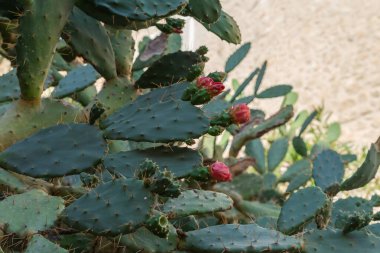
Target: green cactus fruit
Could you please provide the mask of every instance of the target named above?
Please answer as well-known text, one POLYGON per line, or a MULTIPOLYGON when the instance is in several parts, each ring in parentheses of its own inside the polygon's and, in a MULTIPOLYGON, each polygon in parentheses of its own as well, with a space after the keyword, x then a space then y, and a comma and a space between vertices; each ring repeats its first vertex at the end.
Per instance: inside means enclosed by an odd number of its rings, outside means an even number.
POLYGON ((261 174, 264 174, 266 171, 266 167, 265 152, 264 147, 260 139, 256 139, 246 143, 245 149, 245 153, 249 156, 255 159, 256 162, 254 166, 257 171, 261 174))
POLYGON ((287 153, 288 149, 288 141, 287 137, 283 137, 274 141, 271 145, 271 146, 268 152, 268 170, 270 171, 274 171, 282 161, 287 153))
POLYGON ((307 157, 308 153, 307 147, 305 142, 302 137, 299 136, 295 136, 292 141, 292 144, 295 151, 300 155, 304 157, 307 157))
POLYGON ((97 94, 98 93, 95 85, 92 85, 79 92, 73 94, 72 98, 76 101, 77 101, 82 105, 86 107, 87 106, 94 101, 97 94))
POLYGON ((234 44, 240 44, 241 42, 241 35, 240 30, 235 20, 229 15, 223 11, 222 11, 220 16, 219 18, 215 23, 209 24, 202 22, 201 23, 206 29, 210 31, 216 35, 221 39, 234 44))
POLYGON ((197 214, 202 214, 220 211, 227 210, 232 208, 233 201, 227 195, 220 193, 210 191, 196 190, 186 190, 177 198, 173 199, 169 199, 162 208, 162 211, 167 214, 171 218, 175 218, 187 216, 197 214))
POLYGON ((16 142, 23 139, 40 130, 41 129, 56 125, 60 123, 85 122, 87 121, 84 116, 79 110, 79 109, 65 102, 48 99, 41 100, 41 106, 34 106, 29 103, 22 100, 16 101, 9 105, 8 110, 1 116, 0 123, 0 151, 3 150, 16 142))
POLYGON ((143 181, 132 179, 117 179, 100 185, 74 202, 65 209, 63 215, 67 224, 79 230, 88 231, 93 234, 100 235, 119 235, 133 232, 140 227, 144 225, 145 221, 149 219, 153 207, 155 203, 154 197, 144 185, 143 181), (101 212, 98 210, 104 210, 101 212))
POLYGON ((20 35, 18 38, 16 47, 17 55, 17 75, 19 80, 21 91, 21 95, 22 99, 39 101, 42 93, 45 80, 53 58, 56 46, 64 26, 74 5, 74 0, 63 1, 45 0, 35 0, 33 1, 24 1, 23 5, 24 13, 20 19, 19 31, 20 35), (41 27, 44 27, 43 32, 41 32, 41 27))
POLYGON ((137 150, 108 154, 104 160, 104 167, 113 173, 122 175, 125 177, 134 177, 141 163, 148 159, 154 162, 159 166, 161 170, 167 170, 173 173, 175 177, 181 178, 191 173, 195 169, 202 165, 202 156, 195 150, 189 148, 177 147, 158 147, 142 150, 137 150))
POLYGON ((161 238, 167 238, 167 237, 169 233, 169 222, 166 216, 164 215, 157 215, 153 217, 152 217, 146 221, 145 226, 147 229, 155 235, 161 238))
POLYGON ((312 178, 312 172, 311 168, 305 168, 303 171, 296 175, 295 176, 289 183, 288 188, 287 186, 286 192, 290 193, 298 189, 302 186, 306 185, 308 181, 312 178))
POLYGON ((215 83, 216 82, 223 82, 225 81, 227 77, 227 73, 225 72, 211 72, 213 73, 209 73, 207 76, 213 79, 215 83))
POLYGON ((334 196, 339 191, 339 187, 343 179, 344 173, 344 165, 341 159, 341 156, 336 152, 332 150, 328 149, 323 151, 319 153, 313 161, 313 176, 316 186, 320 187, 321 189, 329 195, 334 196))
POLYGON ((298 191, 292 194, 289 198, 284 204, 281 211, 277 224, 280 231, 286 234, 294 234, 301 231, 305 225, 311 221, 325 206, 329 205, 329 201, 328 197, 324 194, 320 188, 316 187, 309 187, 298 191))
POLYGON ((64 208, 64 200, 59 197, 53 197, 40 190, 32 190, 21 194, 11 196, 0 202, 0 223, 3 231, 7 233, 15 233, 21 237, 51 228, 58 218, 58 216, 64 208))
MULTIPOLYGON (((181 51, 169 54, 163 56, 158 60, 153 63, 142 75, 135 83, 136 87, 145 89, 148 88, 155 88, 167 86, 185 80, 188 75, 192 70, 194 65, 200 67, 203 71, 204 65, 201 55, 193 52, 187 51, 181 51)), ((193 78, 187 81, 192 81, 196 78, 193 78)))
POLYGON ((222 7, 219 0, 189 0, 189 3, 186 8, 190 15, 200 21, 208 24, 212 24, 218 20, 220 16, 222 11, 222 7))
POLYGON ((354 232, 344 235, 341 231, 337 230, 328 229, 326 230, 316 230, 307 232, 303 235, 304 241, 304 252, 309 253, 333 253, 337 252, 352 253, 362 252, 369 253, 378 253, 380 246, 380 238, 371 234, 369 234, 363 231, 358 231, 354 232))
POLYGON ((11 146, 0 154, 0 166, 8 170, 34 177, 58 177, 71 174, 77 174, 83 171, 91 168, 99 163, 105 152, 106 146, 101 133, 98 129, 92 126, 84 124, 64 124, 44 129, 28 138, 11 146))
POLYGON ((178 247, 192 252, 213 253, 227 252, 236 253, 244 252, 247 253, 254 253, 269 252, 277 253, 286 252, 293 253, 300 252, 302 248, 302 243, 298 238, 283 235, 277 231, 262 228, 255 224, 242 225, 238 224, 228 224, 224 225, 211 226, 204 229, 187 232, 185 242, 178 247))
POLYGON ((165 2, 154 0, 132 0, 127 2, 119 0, 115 1, 109 0, 93 0, 89 1, 85 0, 80 0, 76 3, 83 11, 101 21, 111 26, 118 27, 123 27, 123 28, 136 30, 148 27, 162 18, 173 15, 181 11, 187 5, 187 0, 173 0, 169 2, 165 2))
POLYGON ((116 68, 118 76, 131 77, 133 61, 135 50, 135 42, 132 36, 132 31, 123 29, 114 29, 110 27, 107 27, 108 34, 110 38, 111 44, 114 52, 115 58, 116 68))
POLYGON ((122 115, 122 118, 112 123, 104 130, 104 135, 107 139, 111 139, 153 142, 161 142, 163 143, 177 141, 184 141, 188 139, 194 139, 199 137, 207 132, 209 127, 209 120, 200 109, 186 102, 179 100, 168 100, 170 101, 161 102, 145 107, 140 107, 138 102, 124 106, 116 115, 122 115), (149 121, 149 126, 143 123, 149 121), (191 122, 197 122, 196 126, 191 122))
POLYGON ((158 165, 158 164, 147 158, 141 163, 140 163, 137 173, 138 178, 142 179, 152 177, 160 168, 158 165))
POLYGON ((26 247, 25 253, 45 252, 65 253, 68 253, 69 251, 60 247, 47 239, 41 235, 35 234, 29 242, 27 248, 26 247))
POLYGON ((20 97, 20 91, 19 82, 16 73, 16 69, 14 69, 5 74, 0 77, 0 103, 14 100, 20 97))
POLYGON ((302 159, 297 161, 288 167, 286 171, 281 176, 279 180, 277 181, 282 182, 288 182, 292 181, 292 179, 301 173, 305 170, 307 170, 311 171, 311 167, 312 165, 309 159, 302 159))
POLYGON ((280 207, 274 204, 270 203, 261 203, 257 201, 241 201, 236 204, 236 208, 251 219, 252 220, 256 219, 263 216, 278 217, 280 214, 280 207))
POLYGON ((181 193, 180 188, 181 190, 181 186, 179 182, 175 180, 173 175, 170 171, 159 172, 158 174, 154 179, 152 183, 150 188, 152 192, 156 193, 164 197, 177 198, 181 193))
POLYGON ((169 222, 168 225, 169 230, 167 238, 160 238, 152 233, 147 228, 143 227, 139 228, 136 232, 130 234, 124 235, 119 239, 120 246, 125 246, 133 252, 158 253, 166 253, 171 252, 176 249, 178 237, 175 228, 169 222))
POLYGON ((22 193, 28 190, 29 186, 29 185, 26 184, 11 172, 5 170, 1 168, 0 169, 0 193, 1 191, 5 192, 9 192, 22 193))
POLYGON ((96 71, 91 65, 85 65, 75 68, 69 72, 64 78, 60 80, 58 84, 55 88, 52 94, 53 98, 63 98, 68 96, 72 94, 83 90, 93 84, 100 76, 96 71))
POLYGON ((364 162, 352 176, 344 181, 341 186, 341 190, 350 190, 359 188, 364 186, 372 180, 376 176, 378 169, 380 165, 380 139, 374 144, 372 144, 370 149, 368 152, 364 162))
POLYGON ((72 46, 75 51, 93 65, 96 70, 107 80, 111 80, 117 76, 116 71, 115 57, 110 39, 104 26, 98 21, 87 15, 78 8, 74 8, 65 27, 63 36, 67 43, 72 46))

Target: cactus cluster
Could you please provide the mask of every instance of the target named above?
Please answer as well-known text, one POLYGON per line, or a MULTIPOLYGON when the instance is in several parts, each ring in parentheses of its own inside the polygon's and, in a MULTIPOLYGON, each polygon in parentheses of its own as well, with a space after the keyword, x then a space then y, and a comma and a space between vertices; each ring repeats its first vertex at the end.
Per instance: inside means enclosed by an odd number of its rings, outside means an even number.
POLYGON ((0 78, 0 252, 163 252, 216 252, 305 252, 353 252, 362 249, 369 253, 379 252, 380 241, 378 225, 370 223, 380 218, 372 209, 380 203, 375 196, 371 201, 362 198, 332 199, 337 193, 362 187, 374 178, 380 163, 380 141, 372 145, 362 166, 349 178, 345 180, 343 156, 325 147, 309 153, 301 136, 314 116, 307 118, 300 131, 292 140, 294 148, 302 158, 281 174, 278 169, 287 155, 291 138, 285 137, 273 141, 267 150, 260 137, 274 129, 286 124, 293 115, 292 103, 284 103, 276 114, 266 117, 263 111, 247 107, 253 100, 281 97, 291 94, 292 86, 283 84, 260 90, 267 63, 254 70, 243 83, 235 86, 235 93, 225 89, 230 73, 244 58, 251 48, 247 42, 228 59, 224 72, 204 73, 208 59, 205 45, 194 51, 181 51, 181 33, 186 21, 180 17, 191 16, 207 29, 225 41, 236 44, 241 42, 240 30, 234 19, 223 10, 219 0, 65 0, 30 0, 18 1, 4 0, 0 7, 0 54, 11 61, 13 69, 0 78), (153 39, 146 37, 136 46, 132 31, 155 26, 161 34, 153 39), (248 96, 245 90, 255 78, 253 92, 248 96), (287 192, 282 192, 277 186, 290 181, 287 192), (237 159, 243 147, 247 157, 237 159), (301 187, 312 182, 315 186, 301 187))

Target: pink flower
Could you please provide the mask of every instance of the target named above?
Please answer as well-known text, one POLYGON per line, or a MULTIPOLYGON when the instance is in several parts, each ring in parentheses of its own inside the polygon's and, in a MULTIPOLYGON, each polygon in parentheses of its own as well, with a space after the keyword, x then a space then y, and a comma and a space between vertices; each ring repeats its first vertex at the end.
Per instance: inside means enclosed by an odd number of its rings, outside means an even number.
POLYGON ((239 104, 230 108, 230 115, 232 119, 233 123, 238 124, 242 124, 246 123, 250 121, 250 111, 249 107, 245 104, 239 104))
POLYGON ((230 181, 232 180, 232 176, 230 172, 229 167, 224 164, 225 163, 220 162, 216 162, 211 165, 210 166, 210 173, 212 178, 218 181, 222 181, 222 182, 226 181, 230 181))
POLYGON ((225 86, 220 82, 215 82, 212 78, 208 77, 199 77, 197 81, 197 87, 200 89, 204 88, 205 89, 206 89, 208 94, 212 97, 219 95, 225 88, 225 86))

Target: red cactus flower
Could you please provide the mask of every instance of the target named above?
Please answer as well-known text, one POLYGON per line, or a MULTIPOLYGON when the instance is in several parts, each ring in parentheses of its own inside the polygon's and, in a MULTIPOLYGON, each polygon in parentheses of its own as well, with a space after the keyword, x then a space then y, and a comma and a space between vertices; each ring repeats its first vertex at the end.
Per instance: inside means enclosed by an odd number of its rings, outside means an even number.
POLYGON ((215 82, 212 78, 208 77, 199 77, 197 81, 197 86, 200 90, 202 88, 206 89, 208 94, 212 97, 219 95, 225 88, 225 86, 220 82, 215 82))
POLYGON ((243 124, 249 122, 250 118, 250 111, 249 107, 245 104, 239 104, 230 108, 230 115, 232 119, 233 123, 238 124, 243 124))
POLYGON ((230 181, 232 180, 232 176, 230 172, 229 167, 224 164, 225 163, 220 162, 216 162, 209 166, 211 177, 214 179, 218 181, 224 182, 225 181, 230 181))

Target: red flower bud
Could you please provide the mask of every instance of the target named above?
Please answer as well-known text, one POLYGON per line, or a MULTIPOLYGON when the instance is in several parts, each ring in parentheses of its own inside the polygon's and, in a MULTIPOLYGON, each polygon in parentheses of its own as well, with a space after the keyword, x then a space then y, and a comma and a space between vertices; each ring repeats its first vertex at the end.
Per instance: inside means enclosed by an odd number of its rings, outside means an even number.
POLYGON ((250 121, 250 111, 249 107, 245 104, 239 104, 230 108, 230 115, 232 119, 233 123, 238 124, 242 124, 246 123, 250 121))
POLYGON ((216 162, 209 166, 211 177, 216 180, 224 182, 225 181, 230 181, 232 180, 232 176, 230 172, 229 167, 224 164, 225 163, 220 162, 216 162))
POLYGON ((173 32, 179 34, 183 33, 182 29, 178 28, 173 28, 173 32))
POLYGON ((212 86, 208 89, 209 94, 213 97, 218 95, 223 92, 223 91, 225 87, 223 84, 224 83, 218 82, 214 82, 212 86))
POLYGON ((219 95, 225 88, 225 86, 220 82, 214 82, 214 80, 212 78, 208 77, 199 77, 197 81, 197 86, 199 89, 203 88, 207 90, 208 94, 212 97, 219 95))
POLYGON ((208 77, 200 77, 199 79, 198 77, 197 83, 198 84, 196 84, 198 88, 206 88, 206 89, 211 86, 212 86, 214 82, 212 78, 208 77))

